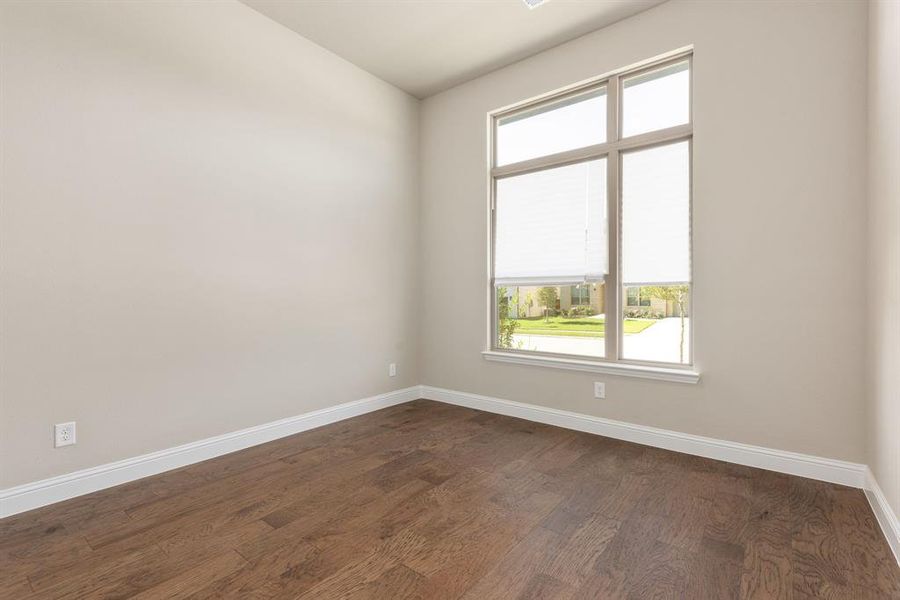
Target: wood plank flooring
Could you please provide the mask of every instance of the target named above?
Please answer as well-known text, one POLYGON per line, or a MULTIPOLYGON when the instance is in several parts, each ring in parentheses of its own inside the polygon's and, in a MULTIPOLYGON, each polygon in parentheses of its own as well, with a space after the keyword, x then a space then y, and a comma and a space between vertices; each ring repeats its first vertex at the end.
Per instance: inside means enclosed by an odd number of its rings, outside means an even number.
POLYGON ((113 598, 488 599, 811 598, 862 599, 900 598, 900 571, 860 490, 689 456, 448 405, 419 400, 0 521, 0 598, 113 598))

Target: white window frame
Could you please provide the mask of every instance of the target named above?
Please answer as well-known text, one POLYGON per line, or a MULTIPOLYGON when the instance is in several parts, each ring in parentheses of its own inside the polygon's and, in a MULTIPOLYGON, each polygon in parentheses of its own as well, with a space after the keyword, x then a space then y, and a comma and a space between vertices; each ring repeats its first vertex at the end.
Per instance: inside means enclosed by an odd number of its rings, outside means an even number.
MULTIPOLYGON (((622 358, 623 335, 621 326, 625 299, 620 277, 621 267, 621 175, 622 153, 680 142, 688 142, 691 172, 693 168, 693 49, 683 49, 629 68, 616 71, 597 78, 520 103, 488 113, 489 145, 488 184, 489 194, 488 305, 490 314, 487 347, 483 354, 487 360, 536 365, 691 383, 699 382, 699 373, 694 370, 693 299, 694 281, 692 272, 690 288, 691 308, 688 364, 645 361, 622 358), (497 346, 498 315, 494 281, 495 211, 496 182, 505 177, 530 173, 540 170, 604 158, 607 166, 607 199, 609 231, 609 272, 605 281, 606 331, 604 357, 572 355, 503 348, 497 346), (496 165, 498 123, 501 119, 558 102, 566 98, 600 88, 606 88, 607 106, 607 142, 539 157, 500 166, 496 165), (621 105, 624 79, 681 62, 688 60, 690 98, 688 123, 626 137, 621 136, 623 115, 621 105)), ((691 189, 689 203, 693 201, 691 189)), ((543 285, 555 285, 552 281, 543 285)))

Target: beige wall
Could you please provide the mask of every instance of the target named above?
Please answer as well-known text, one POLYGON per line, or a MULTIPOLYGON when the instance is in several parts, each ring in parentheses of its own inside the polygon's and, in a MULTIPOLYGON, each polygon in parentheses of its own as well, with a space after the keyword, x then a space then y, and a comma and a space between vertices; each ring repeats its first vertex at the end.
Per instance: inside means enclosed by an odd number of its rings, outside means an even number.
MULTIPOLYGON (((843 316, 865 284, 866 6, 856 2, 672 2, 433 97, 423 103, 420 123, 416 101, 236 2, 196 3, 0 3, 0 489, 422 382, 726 439, 863 462, 865 315, 843 316), (483 362, 487 318, 486 265, 485 115, 489 110, 689 44, 695 45, 695 352, 703 382, 689 386, 483 362), (74 447, 52 449, 51 425, 76 419, 80 441, 74 447), (780 310, 776 289, 822 299, 798 313, 780 310), (591 381, 607 380, 607 401, 592 399, 591 381), (387 362, 399 363, 398 378, 387 378, 387 362)), ((896 126, 896 60, 897 9, 886 4, 872 11, 874 84, 869 142, 872 155, 871 298, 886 327, 873 333, 869 457, 894 507, 899 509, 897 368, 898 240, 897 146, 875 115, 896 126)))
POLYGON ((235 1, 211 2, 0 2, 0 241, 0 331, 0 488, 136 455, 418 383, 415 348, 417 312, 417 101, 235 1), (78 445, 53 449, 51 424, 69 420, 78 422, 78 445), (398 362, 399 376, 387 378, 387 362, 398 362))
POLYGON ((869 464, 896 514, 900 514, 900 3, 888 1, 872 1, 869 6, 869 196, 870 203, 869 233, 869 285, 867 319, 869 326, 869 393, 870 403, 868 417, 869 464))
POLYGON ((422 220, 424 315, 422 322, 423 383, 730 440, 860 462, 864 460, 863 373, 864 315, 845 312, 859 305, 859 290, 864 286, 866 109, 866 4, 861 2, 692 2, 673 0, 639 15, 427 99, 422 107, 422 220), (694 68, 694 320, 696 363, 704 378, 698 386, 645 381, 483 361, 487 322, 486 296, 487 228, 485 115, 488 111, 691 44, 695 45, 694 68), (821 298, 798 313, 780 310, 779 292, 787 288, 799 297, 821 298), (591 381, 607 380, 607 400, 594 400, 591 381), (452 312, 441 290, 451 280, 457 293, 452 312), (451 322, 440 316, 458 314, 451 322))

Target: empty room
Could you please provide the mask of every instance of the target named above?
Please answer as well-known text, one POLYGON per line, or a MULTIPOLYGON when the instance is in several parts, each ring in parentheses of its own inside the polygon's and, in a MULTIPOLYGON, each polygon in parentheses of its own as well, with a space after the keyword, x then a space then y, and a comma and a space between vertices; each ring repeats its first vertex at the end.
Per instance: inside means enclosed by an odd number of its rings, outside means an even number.
POLYGON ((900 599, 900 0, 0 0, 0 599, 370 599, 399 600, 900 599))

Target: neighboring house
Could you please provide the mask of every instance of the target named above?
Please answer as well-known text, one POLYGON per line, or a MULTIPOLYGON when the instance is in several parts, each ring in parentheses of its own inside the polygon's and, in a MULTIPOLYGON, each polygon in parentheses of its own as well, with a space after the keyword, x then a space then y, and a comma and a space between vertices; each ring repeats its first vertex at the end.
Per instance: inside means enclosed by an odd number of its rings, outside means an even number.
MULTIPOLYGON (((646 288, 636 287, 626 287, 625 308, 626 311, 637 310, 648 310, 653 313, 660 314, 665 317, 680 316, 680 310, 677 303, 652 296, 645 292, 646 288)), ((685 316, 689 315, 689 301, 685 307, 685 316)))
MULTIPOLYGON (((605 283, 588 283, 586 284, 559 287, 558 300, 556 309, 567 312, 572 306, 591 305, 597 315, 605 312, 605 283)), ((625 310, 645 310, 668 317, 679 316, 679 308, 676 303, 651 296, 643 292, 644 288, 626 287, 625 310)), ((539 285, 527 287, 509 288, 507 292, 510 297, 511 313, 523 318, 543 316, 543 307, 539 305, 538 296, 539 285)), ((689 306, 684 312, 688 314, 689 306)))
POLYGON ((539 287, 509 287, 506 291, 510 297, 510 314, 522 318, 535 317, 542 316, 543 312, 541 307, 538 302, 538 291, 539 287))
MULTIPOLYGON (((603 313, 605 308, 605 285, 601 283, 589 283, 573 286, 560 286, 556 310, 568 311, 572 306, 587 305, 592 306, 596 314, 603 313)), ((516 305, 519 317, 536 317, 543 316, 543 307, 539 305, 538 296, 539 285, 529 287, 509 288, 508 292, 511 298, 511 312, 515 313, 516 305), (515 295, 518 289, 518 296, 515 295)))
POLYGON ((604 313, 605 309, 605 284, 601 283, 588 283, 574 286, 564 286, 560 288, 560 309, 567 311, 574 306, 591 306, 596 314, 604 313))

